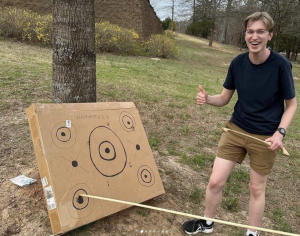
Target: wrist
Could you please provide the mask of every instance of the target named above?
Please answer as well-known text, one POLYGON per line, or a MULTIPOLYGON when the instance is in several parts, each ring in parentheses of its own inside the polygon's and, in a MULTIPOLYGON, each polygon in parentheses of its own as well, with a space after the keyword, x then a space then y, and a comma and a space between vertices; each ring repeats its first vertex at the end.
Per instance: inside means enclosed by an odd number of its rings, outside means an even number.
POLYGON ((286 130, 284 128, 280 127, 276 130, 284 137, 285 137, 286 133, 286 130))

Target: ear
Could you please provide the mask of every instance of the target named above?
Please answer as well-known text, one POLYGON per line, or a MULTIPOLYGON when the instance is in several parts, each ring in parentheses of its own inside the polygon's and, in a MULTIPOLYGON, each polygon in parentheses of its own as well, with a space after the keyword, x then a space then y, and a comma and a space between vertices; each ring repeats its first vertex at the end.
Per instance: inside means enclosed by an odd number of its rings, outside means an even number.
POLYGON ((272 32, 270 33, 269 34, 269 40, 270 42, 273 36, 273 32, 272 32))

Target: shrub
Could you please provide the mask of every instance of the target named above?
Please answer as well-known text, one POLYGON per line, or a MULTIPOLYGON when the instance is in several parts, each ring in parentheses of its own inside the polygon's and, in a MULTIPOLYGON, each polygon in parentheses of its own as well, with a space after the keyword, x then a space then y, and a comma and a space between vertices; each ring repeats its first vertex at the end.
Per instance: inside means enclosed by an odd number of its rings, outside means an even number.
POLYGON ((211 26, 211 22, 208 20, 203 20, 200 22, 193 22, 189 25, 188 26, 185 33, 187 34, 199 36, 204 38, 208 38, 208 37, 210 33, 211 26))
POLYGON ((174 39, 176 35, 176 33, 170 30, 166 30, 164 33, 164 35, 165 35, 170 38, 174 39))
POLYGON ((6 7, 4 8, 0 8, 0 35, 4 37, 13 38, 23 41, 32 42, 40 42, 44 44, 50 44, 52 39, 52 15, 47 15, 43 16, 28 10, 24 10, 10 7, 6 7))
POLYGON ((163 29, 166 30, 167 30, 170 23, 172 21, 170 17, 167 17, 165 20, 161 21, 163 29))
POLYGON ((95 28, 96 51, 101 52, 112 52, 117 53, 134 54, 137 47, 137 40, 140 36, 133 30, 122 28, 117 25, 112 24, 107 21, 99 23, 96 23, 95 28))
POLYGON ((145 42, 145 49, 151 57, 152 56, 167 58, 174 58, 178 56, 179 51, 177 46, 174 40, 171 38, 165 35, 161 35, 157 34, 158 35, 152 35, 149 39, 149 40, 145 42))
MULTIPOLYGON (((175 33, 166 31, 166 35, 153 35, 145 42, 139 40, 139 35, 134 30, 123 28, 105 21, 100 23, 95 23, 95 42, 96 52, 110 52, 118 54, 141 55, 145 55, 167 58, 172 58, 178 56, 178 49, 174 40, 175 33)), ((52 15, 40 15, 29 10, 18 9, 13 7, 0 8, 0 36, 7 38, 13 38, 22 41, 33 43, 41 43, 48 46, 51 45, 53 32, 52 27, 52 15)))

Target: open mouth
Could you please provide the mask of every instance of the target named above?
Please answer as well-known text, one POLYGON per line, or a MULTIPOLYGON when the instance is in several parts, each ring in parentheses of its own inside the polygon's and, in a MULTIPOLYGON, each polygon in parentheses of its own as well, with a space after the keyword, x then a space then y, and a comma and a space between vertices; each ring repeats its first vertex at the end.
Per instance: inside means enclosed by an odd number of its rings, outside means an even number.
POLYGON ((251 45, 256 46, 260 44, 260 42, 250 42, 251 45))

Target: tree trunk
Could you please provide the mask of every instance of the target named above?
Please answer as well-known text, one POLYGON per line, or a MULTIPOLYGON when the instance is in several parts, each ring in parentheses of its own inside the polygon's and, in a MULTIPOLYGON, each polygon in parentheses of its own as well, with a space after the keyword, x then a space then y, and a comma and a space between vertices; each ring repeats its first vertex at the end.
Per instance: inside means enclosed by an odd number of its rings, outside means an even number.
POLYGON ((95 42, 95 15, 94 0, 53 0, 53 77, 53 103, 60 103, 96 102, 96 65, 95 42))
POLYGON ((228 0, 227 3, 227 4, 224 20, 224 25, 223 38, 221 42, 225 44, 226 44, 230 43, 228 41, 228 23, 231 16, 232 18, 231 14, 232 8, 232 0, 228 0))
POLYGON ((286 58, 289 59, 290 59, 291 52, 292 51, 288 50, 286 52, 286 58))
POLYGON ((294 37, 294 45, 292 53, 291 58, 292 61, 296 61, 298 49, 299 47, 299 39, 298 37, 294 37))
POLYGON ((213 18, 211 25, 210 33, 209 42, 209 46, 212 46, 213 44, 214 32, 215 28, 214 27, 215 21, 213 18))

